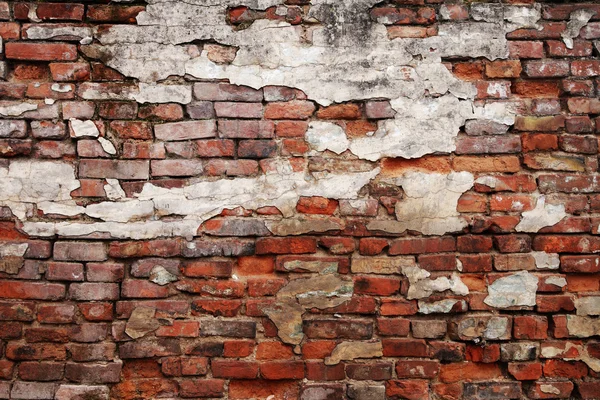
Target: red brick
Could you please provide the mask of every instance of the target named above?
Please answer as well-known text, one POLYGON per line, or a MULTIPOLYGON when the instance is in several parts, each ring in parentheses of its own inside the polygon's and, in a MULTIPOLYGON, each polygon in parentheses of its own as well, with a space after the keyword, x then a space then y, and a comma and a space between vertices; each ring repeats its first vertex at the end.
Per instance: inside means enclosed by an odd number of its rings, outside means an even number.
POLYGON ((67 260, 90 261, 104 261, 107 257, 106 249, 103 243, 99 242, 56 242, 54 245, 54 260, 67 260))
POLYGON ((512 89, 514 93, 518 94, 524 97, 533 98, 555 98, 559 96, 560 92, 560 81, 558 80, 553 81, 541 80, 523 80, 515 82, 512 89))
POLYGON ((557 378, 580 379, 588 375, 588 368, 585 363, 578 361, 566 361, 554 359, 546 360, 543 367, 544 376, 548 378, 557 378))
POLYGON ((354 278, 355 292, 357 294, 365 294, 377 296, 388 296, 397 292, 400 288, 400 282, 398 278, 376 277, 370 277, 365 276, 354 278))
MULTIPOLYGON (((600 75, 600 61, 594 60, 596 61, 578 61, 580 60, 571 62, 571 71, 573 76, 585 77, 590 76, 596 76, 600 75)), ((585 42, 590 44, 589 54, 591 52, 591 43, 585 42)))
POLYGON ((336 210, 338 206, 338 201, 321 197, 300 197, 296 206, 296 211, 307 214, 313 214, 332 215, 336 210))
POLYGON ((538 362, 512 362, 508 364, 508 371, 515 379, 520 380, 534 380, 539 379, 542 375, 542 364, 538 362))
POLYGON ((9 342, 6 346, 6 358, 13 360, 30 360, 34 361, 51 360, 66 360, 66 350, 64 344, 41 343, 35 344, 25 344, 13 342, 9 342))
POLYGON ((462 383, 446 384, 441 383, 437 383, 432 385, 432 389, 435 394, 442 400, 458 400, 463 398, 463 387, 462 383))
POLYGON ((592 96, 594 92, 593 83, 589 80, 584 80, 566 79, 562 81, 562 89, 566 92, 576 96, 592 96))
POLYGON ((5 299, 27 299, 50 300, 57 300, 65 297, 65 286, 61 284, 55 283, 27 282, 4 280, 0 282, 0 292, 5 299))
POLYGON ((164 286, 160 286, 151 282, 142 280, 132 280, 128 279, 123 282, 122 287, 122 297, 143 298, 163 298, 168 296, 168 287, 164 286))
POLYGON ((564 382, 536 381, 530 387, 528 392, 528 396, 533 399, 546 399, 567 398, 568 399, 575 385, 571 382, 564 382), (544 390, 541 390, 543 386, 544 390))
POLYGON ((77 59, 77 49, 75 45, 59 43, 39 43, 17 42, 7 42, 5 45, 5 54, 8 59, 40 61, 72 61, 77 59))
POLYGON ((280 342, 263 342, 258 344, 255 356, 257 360, 267 360, 288 359, 292 359, 294 354, 291 347, 280 342))
POLYGON ((286 119, 299 120, 308 119, 313 114, 315 107, 312 102, 299 100, 294 100, 287 102, 276 102, 267 104, 264 115, 266 119, 286 119))
POLYGON ((520 169, 520 162, 518 157, 514 156, 477 157, 475 156, 458 156, 453 159, 453 166, 455 170, 460 171, 483 172, 518 172, 520 169))
POLYGON ((293 254, 316 253, 316 241, 314 238, 301 237, 297 238, 261 238, 256 241, 256 254, 293 254))
MULTIPOLYGON (((583 57, 591 55, 593 46, 591 42, 578 40, 573 41, 573 48, 569 49, 564 42, 551 40, 547 41, 548 49, 548 55, 551 57, 583 57)), ((575 61, 574 63, 579 63, 579 61, 575 61)))
POLYGON ((508 39, 561 39, 561 33, 565 31, 566 27, 566 22, 542 22, 539 24, 541 27, 541 29, 518 29, 514 31, 507 34, 508 39))
POLYGON ((428 357, 428 346, 425 340, 407 339, 382 339, 383 352, 384 357, 428 357))
POLYGON ((273 361, 269 362, 262 362, 260 365, 260 373, 263 378, 271 380, 296 379, 303 379, 305 375, 304 368, 304 362, 300 361, 273 361))
POLYGON ((155 331, 156 336, 177 337, 198 337, 199 333, 199 323, 196 321, 180 321, 176 320, 170 325, 162 326, 155 331))
POLYGON ((502 372, 499 366, 493 363, 489 364, 481 363, 465 362, 461 363, 445 364, 441 366, 439 378, 442 382, 449 383, 462 381, 493 380, 502 376, 502 372))
POLYGON ((260 103, 247 103, 225 102, 218 102, 214 103, 214 107, 217 117, 234 118, 243 118, 258 119, 262 118, 263 112, 263 105, 260 103))
POLYGON ((544 340, 548 338, 548 322, 546 317, 534 316, 515 316, 513 320, 513 337, 516 339, 521 339, 536 340, 540 339, 544 340))
POLYGON ((13 22, 0 22, 0 37, 4 40, 11 40, 20 38, 20 24, 13 22))
POLYGON ((543 42, 539 41, 509 41, 508 43, 510 58, 544 58, 544 49, 543 42))
POLYGON ((412 400, 429 400, 429 386, 427 381, 423 380, 406 380, 390 380, 386 382, 386 395, 390 398, 398 398, 412 400))
POLYGON ((75 300, 95 300, 99 301, 114 300, 118 299, 119 293, 119 289, 118 284, 112 283, 75 283, 70 285, 69 290, 69 297, 75 300))
POLYGON ((331 353, 336 346, 336 342, 327 340, 322 340, 318 341, 311 341, 305 342, 302 346, 302 359, 323 359, 331 354, 331 353))
POLYGON ((337 120, 342 119, 357 119, 361 118, 361 112, 360 108, 358 104, 346 103, 348 104, 337 104, 326 107, 320 108, 317 112, 316 117, 322 119, 333 119, 337 120))
POLYGON ((139 118, 143 119, 156 120, 173 121, 178 120, 183 118, 183 110, 182 105, 170 103, 165 104, 145 105, 140 106, 138 113, 139 118))
POLYGON ((41 323, 52 323, 61 324, 70 323, 74 321, 75 315, 75 306, 68 304, 50 304, 46 305, 39 305, 37 313, 37 320, 41 323))
POLYGON ((356 320, 348 319, 342 320, 326 319, 324 320, 304 320, 304 334, 310 339, 358 339, 362 340, 371 338, 373 331, 373 324, 364 320, 356 320))
POLYGON ((519 77, 522 69, 521 64, 519 60, 508 60, 506 61, 496 61, 486 64, 485 71, 487 78, 514 78, 519 77))
POLYGON ((572 297, 568 295, 537 295, 536 301, 537 311, 540 313, 554 313, 562 311, 573 311, 575 308, 572 297))
POLYGON ((141 12, 145 10, 145 6, 131 6, 109 5, 94 5, 90 4, 88 7, 86 16, 89 21, 96 22, 111 22, 136 24, 136 16, 141 12))
POLYGON ((225 381, 220 379, 212 379, 202 378, 204 379, 192 380, 183 380, 179 381, 179 387, 180 395, 185 398, 207 398, 222 397, 225 392, 225 381))
POLYGON ((440 364, 438 361, 420 360, 404 360, 400 361, 397 361, 395 367, 397 378, 412 378, 433 379, 438 375, 440 368, 440 364))
POLYGON ((451 251, 456 251, 456 243, 454 237, 441 237, 439 238, 432 238, 398 239, 391 242, 389 250, 389 255, 404 255, 409 254, 432 253, 451 251))
POLYGON ((437 35, 437 27, 413 26, 388 26, 387 29, 388 34, 388 38, 391 40, 398 38, 424 38, 437 35))
POLYGON ((49 262, 45 265, 47 266, 46 277, 49 280, 74 281, 83 281, 84 279, 83 264, 78 263, 56 262, 49 262))
POLYGON ((467 236, 462 236, 458 237, 457 244, 457 250, 461 252, 474 253, 487 252, 491 250, 493 246, 491 237, 483 236, 479 236, 469 235, 467 236))
POLYGON ((479 363, 494 363, 500 361, 500 346, 497 344, 486 344, 484 345, 468 344, 466 350, 466 360, 469 361, 479 363))
POLYGON ((502 236, 494 236, 494 241, 497 248, 501 253, 523 253, 531 251, 531 237, 524 235, 504 235, 502 236))
POLYGON ((79 21, 83 20, 84 10, 84 4, 56 3, 42 3, 37 5, 37 17, 43 20, 70 20, 79 21))
POLYGON ((86 320, 91 321, 112 321, 113 317, 113 305, 110 303, 97 303, 80 303, 78 306, 79 310, 86 320))
POLYGON ((258 172, 258 163, 254 160, 234 160, 212 159, 205 165, 205 174, 214 176, 218 175, 237 176, 251 175, 258 172))
POLYGON ((365 255, 377 255, 382 253, 384 249, 388 247, 388 241, 384 239, 376 238, 361 238, 359 244, 359 250, 360 254, 365 255))
POLYGON ((577 383, 578 389, 582 399, 591 400, 596 399, 600 390, 600 381, 591 381, 589 382, 581 382, 577 383))
POLYGON ((273 396, 280 399, 288 399, 290 400, 299 398, 298 383, 297 381, 277 381, 255 380, 231 380, 229 387, 229 398, 232 400, 239 400, 253 398, 266 398, 269 396, 273 396))

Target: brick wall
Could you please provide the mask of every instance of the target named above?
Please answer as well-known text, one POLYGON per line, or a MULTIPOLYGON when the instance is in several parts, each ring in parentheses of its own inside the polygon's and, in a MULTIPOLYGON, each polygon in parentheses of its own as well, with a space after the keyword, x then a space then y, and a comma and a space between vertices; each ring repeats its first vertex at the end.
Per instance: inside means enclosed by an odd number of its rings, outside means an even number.
POLYGON ((0 399, 189 399, 197 398, 338 400, 429 399, 600 399, 600 236, 600 183, 598 179, 598 134, 600 130, 600 4, 519 0, 488 2, 429 0, 349 0, 333 2, 302 0, 199 0, 134 2, 0 2, 0 399))

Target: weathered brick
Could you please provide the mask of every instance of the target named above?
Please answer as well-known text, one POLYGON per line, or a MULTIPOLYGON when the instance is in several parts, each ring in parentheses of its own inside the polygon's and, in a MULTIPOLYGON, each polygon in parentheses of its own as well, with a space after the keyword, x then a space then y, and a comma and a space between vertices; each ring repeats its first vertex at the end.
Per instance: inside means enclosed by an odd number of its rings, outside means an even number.
POLYGON ((17 42, 9 42, 5 44, 5 54, 8 59, 40 61, 73 61, 77 59, 77 49, 75 45, 59 43, 39 43, 17 42))
POLYGON ((59 260, 96 261, 103 261, 107 259, 107 253, 106 248, 103 243, 99 242, 56 242, 54 245, 54 259, 59 260))

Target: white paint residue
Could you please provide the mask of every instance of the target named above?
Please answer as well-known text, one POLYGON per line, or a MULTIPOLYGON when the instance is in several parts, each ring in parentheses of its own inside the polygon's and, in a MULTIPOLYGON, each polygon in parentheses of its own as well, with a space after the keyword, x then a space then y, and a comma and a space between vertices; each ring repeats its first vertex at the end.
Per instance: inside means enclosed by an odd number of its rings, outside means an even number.
POLYGON ((521 220, 515 229, 519 232, 529 232, 534 233, 545 227, 552 226, 560 222, 563 218, 567 216, 564 205, 562 204, 556 205, 546 204, 545 200, 545 196, 539 196, 534 209, 530 211, 523 212, 521 220))

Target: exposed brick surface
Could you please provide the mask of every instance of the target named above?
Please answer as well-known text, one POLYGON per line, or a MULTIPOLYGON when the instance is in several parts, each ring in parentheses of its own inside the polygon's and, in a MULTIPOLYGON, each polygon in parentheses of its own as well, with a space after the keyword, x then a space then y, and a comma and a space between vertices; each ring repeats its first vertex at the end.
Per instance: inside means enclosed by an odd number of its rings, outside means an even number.
POLYGON ((325 400, 600 399, 600 160, 600 6, 595 1, 519 0, 495 1, 443 0, 338 1, 196 2, 33 1, 0 1, 0 399, 112 400, 225 398, 230 399, 325 400))

